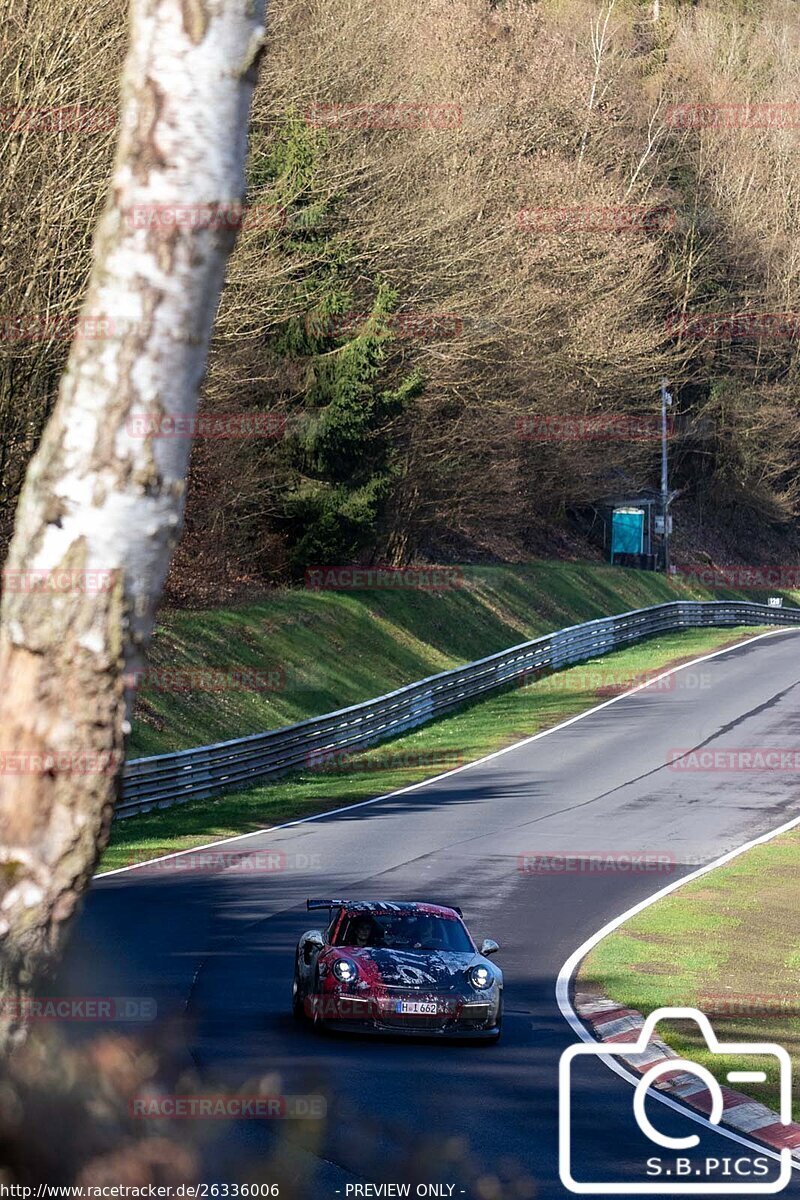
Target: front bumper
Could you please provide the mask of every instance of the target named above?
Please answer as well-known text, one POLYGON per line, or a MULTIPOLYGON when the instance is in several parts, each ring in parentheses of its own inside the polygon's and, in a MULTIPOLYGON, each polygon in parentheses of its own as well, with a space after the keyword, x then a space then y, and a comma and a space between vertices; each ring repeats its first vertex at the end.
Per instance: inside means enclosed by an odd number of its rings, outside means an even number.
POLYGON ((405 1000, 417 1001, 428 997, 407 994, 403 996, 359 997, 340 995, 327 997, 318 1014, 318 1023, 333 1031, 366 1033, 404 1037, 423 1037, 473 1039, 492 1039, 499 1034, 499 996, 477 994, 473 997, 451 997, 444 1001, 438 1001, 439 1011, 435 1014, 407 1013, 399 1011, 399 1005, 405 1000))
POLYGON ((385 1025, 378 1021, 349 1022, 323 1020, 321 1025, 331 1032, 403 1038, 423 1038, 459 1040, 488 1040, 496 1038, 500 1032, 499 1025, 477 1028, 456 1022, 440 1028, 425 1028, 410 1026, 385 1025))

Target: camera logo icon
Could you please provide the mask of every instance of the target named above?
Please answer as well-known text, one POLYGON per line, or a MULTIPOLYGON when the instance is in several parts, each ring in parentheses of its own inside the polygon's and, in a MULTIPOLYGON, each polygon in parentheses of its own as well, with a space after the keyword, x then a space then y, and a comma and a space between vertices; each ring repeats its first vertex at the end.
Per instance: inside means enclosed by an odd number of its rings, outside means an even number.
MULTIPOLYGON (((785 1048, 775 1043, 719 1042, 706 1014, 692 1007, 661 1007, 649 1015, 634 1042, 581 1042, 567 1048, 561 1056, 559 1067, 559 1161, 561 1182, 571 1193, 592 1195, 655 1194, 746 1195, 775 1194, 785 1188, 792 1175, 791 1149, 785 1148, 780 1151, 780 1171, 778 1177, 759 1183, 751 1178, 743 1182, 726 1178, 722 1181, 711 1179, 712 1170, 702 1179, 703 1171, 695 1168, 672 1173, 669 1182, 662 1178, 658 1182, 645 1178, 635 1182, 588 1182, 574 1179, 571 1117, 573 1068, 576 1059, 590 1057, 613 1066, 615 1060, 652 1052, 651 1041, 658 1023, 663 1020, 690 1019, 697 1023, 711 1055, 748 1057, 748 1070, 729 1070, 725 1077, 730 1084, 766 1082, 768 1067, 773 1071, 777 1062, 780 1101, 779 1118, 782 1125, 791 1125, 791 1060, 785 1048), (751 1069, 750 1059, 762 1059, 761 1070, 751 1069)), ((694 1134, 678 1137, 666 1135, 657 1129, 646 1114, 646 1100, 649 1089, 664 1075, 678 1072, 695 1076, 711 1096, 710 1112, 705 1120, 718 1127, 724 1118, 724 1095, 719 1082, 705 1066, 685 1058, 668 1058, 648 1068, 637 1082, 633 1098, 633 1113, 639 1129, 656 1146, 668 1152, 690 1150, 700 1145, 700 1138, 694 1134)), ((706 1164, 719 1163, 717 1159, 705 1159, 706 1164)))

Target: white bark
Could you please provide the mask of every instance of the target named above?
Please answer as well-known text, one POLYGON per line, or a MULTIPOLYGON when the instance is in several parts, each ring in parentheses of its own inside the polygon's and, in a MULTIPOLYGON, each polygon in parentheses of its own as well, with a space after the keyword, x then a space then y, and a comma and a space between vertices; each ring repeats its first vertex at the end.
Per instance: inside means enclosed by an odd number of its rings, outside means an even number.
MULTIPOLYGON (((111 587, 35 596, 6 585, 0 627, 0 753, 74 756, 83 751, 120 758, 131 696, 126 696, 122 676, 138 671, 181 522, 190 438, 141 436, 136 417, 193 419, 206 362, 208 343, 234 233, 213 219, 170 227, 163 207, 155 220, 140 220, 156 206, 225 206, 242 203, 248 115, 257 62, 264 41, 263 12, 249 0, 133 0, 131 44, 124 71, 120 138, 108 203, 95 237, 94 264, 82 317, 104 322, 108 337, 76 337, 51 419, 29 470, 6 567, 6 580, 14 584, 17 571, 98 571, 114 582, 111 587)), ((5 762, 0 779, 0 984, 10 993, 29 987, 56 948, 108 834, 119 772, 76 774, 63 759, 34 761, 19 774, 5 762)))

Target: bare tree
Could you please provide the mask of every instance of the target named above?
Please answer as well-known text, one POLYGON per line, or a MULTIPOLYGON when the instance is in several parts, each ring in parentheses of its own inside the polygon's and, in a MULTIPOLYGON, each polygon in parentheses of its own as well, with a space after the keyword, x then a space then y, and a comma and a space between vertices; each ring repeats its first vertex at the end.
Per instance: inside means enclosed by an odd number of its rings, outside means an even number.
POLYGON ((604 18, 602 12, 591 23, 591 34, 592 56, 594 63, 594 74, 587 109, 587 115, 576 167, 580 168, 585 154, 590 125, 590 119, 596 103, 601 71, 609 42, 608 26, 616 4, 616 0, 609 0, 608 6, 604 18))
POLYGON ((263 6, 238 0, 133 0, 130 47, 123 74, 120 136, 108 202, 96 232, 91 281, 55 409, 28 472, 6 567, 0 631, 0 830, 0 992, 0 1044, 7 1044, 20 1027, 10 1001, 29 993, 53 959, 109 834, 132 695, 125 683, 140 666, 182 517, 191 428, 206 362, 208 343, 243 196, 248 116, 257 64, 264 43, 263 6))

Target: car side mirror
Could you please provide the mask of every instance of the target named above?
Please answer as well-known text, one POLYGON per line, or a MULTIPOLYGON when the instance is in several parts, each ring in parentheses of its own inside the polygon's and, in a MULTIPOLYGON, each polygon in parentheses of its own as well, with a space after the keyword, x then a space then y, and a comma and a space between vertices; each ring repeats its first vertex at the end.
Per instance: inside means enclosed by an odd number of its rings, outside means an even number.
POLYGON ((480 954, 487 957, 496 953, 500 950, 499 944, 495 941, 491 939, 485 939, 482 943, 480 949, 480 954))

